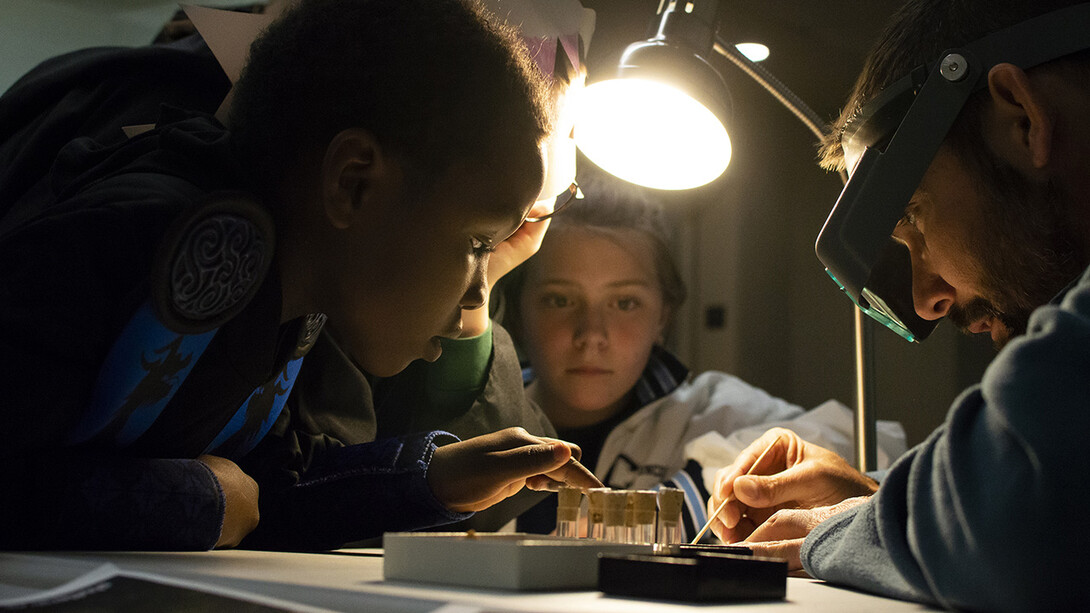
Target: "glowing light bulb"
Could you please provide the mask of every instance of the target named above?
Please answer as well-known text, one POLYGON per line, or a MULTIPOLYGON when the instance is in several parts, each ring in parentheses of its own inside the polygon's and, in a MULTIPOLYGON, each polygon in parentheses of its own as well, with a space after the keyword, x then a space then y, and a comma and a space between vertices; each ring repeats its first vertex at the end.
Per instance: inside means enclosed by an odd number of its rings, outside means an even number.
POLYGON ((657 82, 638 79, 615 79, 592 84, 581 92, 575 130, 576 144, 590 160, 605 170, 624 180, 653 188, 670 190, 687 189, 708 183, 721 175, 729 163, 731 155, 731 143, 725 128, 715 114, 696 100, 676 88, 657 82))

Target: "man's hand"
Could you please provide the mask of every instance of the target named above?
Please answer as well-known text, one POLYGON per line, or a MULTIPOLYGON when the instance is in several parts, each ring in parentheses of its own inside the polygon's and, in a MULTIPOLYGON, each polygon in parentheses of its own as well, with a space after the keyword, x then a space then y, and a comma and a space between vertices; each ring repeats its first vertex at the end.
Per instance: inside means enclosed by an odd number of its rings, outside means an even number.
POLYGON ((802 571, 800 556, 801 547, 806 536, 822 521, 867 501, 870 496, 860 496, 847 499, 835 505, 808 509, 785 509, 778 511, 753 531, 743 543, 751 548, 754 555, 783 559, 788 562, 788 572, 802 571))
POLYGON ((232 461, 218 456, 202 455, 196 459, 209 467, 217 479, 225 497, 225 511, 223 525, 215 548, 233 547, 239 544, 243 538, 256 528, 259 522, 259 485, 232 461))
MULTIPOLYGON (((499 244, 490 255, 486 274, 489 296, 498 280, 535 254, 539 250, 551 220, 546 220, 539 222, 524 222, 515 233, 499 244)), ((461 337, 474 337, 488 329, 488 301, 486 296, 485 306, 477 309, 463 309, 462 313, 463 327, 461 337)), ((547 214, 554 204, 552 200, 536 202, 529 213, 530 217, 547 214)))
POLYGON ((578 462, 581 452, 578 446, 554 439, 532 436, 524 428, 515 427, 439 447, 435 452, 428 470, 427 479, 436 498, 449 509, 456 512, 478 511, 489 507, 514 494, 525 486, 534 489, 555 489, 555 485, 562 483, 581 488, 602 487, 601 482, 588 470, 578 462))
POLYGON ((848 498, 873 494, 878 486, 874 480, 858 472, 836 453, 805 441, 789 429, 773 428, 756 440, 739 455, 735 463, 718 471, 709 506, 709 512, 713 512, 730 495, 735 497, 712 522, 711 529, 724 542, 733 543, 747 538, 760 525, 780 509, 810 509, 837 504, 848 498), (761 463, 759 474, 745 475, 769 445, 773 445, 761 463))

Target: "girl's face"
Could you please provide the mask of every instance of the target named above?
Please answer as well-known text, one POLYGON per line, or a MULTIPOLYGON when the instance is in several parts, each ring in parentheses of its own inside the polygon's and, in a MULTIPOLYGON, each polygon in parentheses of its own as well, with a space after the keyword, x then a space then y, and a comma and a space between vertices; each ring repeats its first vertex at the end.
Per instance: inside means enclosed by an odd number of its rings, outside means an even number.
POLYGON ((521 316, 524 347, 537 376, 535 393, 553 424, 559 428, 583 427, 599 423, 620 411, 647 363, 653 344, 660 340, 669 315, 657 277, 651 240, 636 230, 615 230, 607 234, 579 227, 561 227, 550 230, 539 253, 531 261, 521 296, 521 316))

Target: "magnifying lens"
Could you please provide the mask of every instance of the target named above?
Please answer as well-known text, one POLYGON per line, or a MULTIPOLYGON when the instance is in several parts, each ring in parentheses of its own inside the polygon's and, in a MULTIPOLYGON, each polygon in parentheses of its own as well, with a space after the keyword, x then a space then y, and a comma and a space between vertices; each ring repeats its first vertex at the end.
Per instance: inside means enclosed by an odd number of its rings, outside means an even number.
POLYGON ((911 262, 907 246, 891 236, 919 183, 967 100, 987 85, 988 71, 998 63, 1009 63, 1027 69, 1090 47, 1090 2, 1051 12, 996 32, 961 47, 944 52, 935 63, 920 66, 886 88, 847 122, 841 139, 850 177, 818 236, 815 249, 830 276, 861 310, 910 342, 925 339, 939 321, 919 318, 913 304, 911 262))

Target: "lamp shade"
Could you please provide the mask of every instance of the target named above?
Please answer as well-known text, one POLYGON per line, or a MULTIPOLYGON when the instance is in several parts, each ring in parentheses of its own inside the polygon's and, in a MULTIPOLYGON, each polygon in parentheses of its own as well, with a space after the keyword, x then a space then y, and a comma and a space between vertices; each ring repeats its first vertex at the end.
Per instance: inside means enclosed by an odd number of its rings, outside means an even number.
POLYGON ((674 45, 660 38, 631 44, 623 54, 616 78, 591 84, 582 92, 575 129, 576 144, 591 161, 608 172, 628 181, 657 189, 687 189, 708 183, 721 175, 731 160, 731 144, 725 125, 731 115, 731 102, 723 79, 713 67, 686 46, 674 45))

